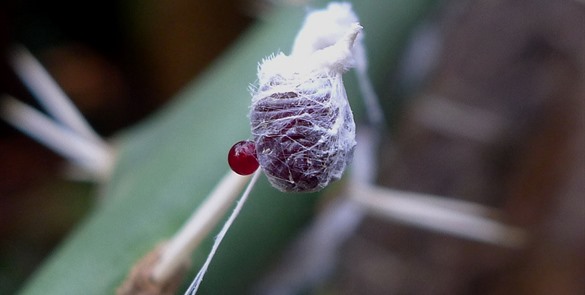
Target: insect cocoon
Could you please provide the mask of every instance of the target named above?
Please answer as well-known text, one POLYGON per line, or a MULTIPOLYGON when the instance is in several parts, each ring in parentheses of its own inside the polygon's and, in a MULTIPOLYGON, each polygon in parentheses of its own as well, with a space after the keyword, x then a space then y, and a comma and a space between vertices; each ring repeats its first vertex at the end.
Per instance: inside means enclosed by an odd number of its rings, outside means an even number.
MULTIPOLYGON (((362 28, 358 23, 343 25, 345 30, 332 45, 316 50, 302 50, 297 54, 286 55, 282 53, 268 57, 260 63, 258 70, 258 84, 252 91, 253 98, 249 116, 259 164, 274 187, 284 192, 313 192, 323 189, 331 182, 340 178, 346 166, 351 160, 355 143, 355 125, 341 75, 353 66, 352 48, 355 40, 362 28)), ((307 42, 312 47, 316 42, 307 42)))

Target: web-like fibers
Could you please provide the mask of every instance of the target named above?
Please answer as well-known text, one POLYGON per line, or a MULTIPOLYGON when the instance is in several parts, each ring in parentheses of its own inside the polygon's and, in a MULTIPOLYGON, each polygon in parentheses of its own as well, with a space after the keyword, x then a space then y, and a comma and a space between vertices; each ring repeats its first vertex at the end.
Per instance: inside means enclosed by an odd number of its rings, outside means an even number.
POLYGON ((325 187, 332 181, 339 179, 352 156, 355 143, 355 126, 340 73, 325 72, 308 75, 294 75, 290 77, 275 76, 259 86, 254 96, 250 114, 251 125, 259 163, 272 185, 281 191, 292 192, 310 192, 317 191, 325 187))

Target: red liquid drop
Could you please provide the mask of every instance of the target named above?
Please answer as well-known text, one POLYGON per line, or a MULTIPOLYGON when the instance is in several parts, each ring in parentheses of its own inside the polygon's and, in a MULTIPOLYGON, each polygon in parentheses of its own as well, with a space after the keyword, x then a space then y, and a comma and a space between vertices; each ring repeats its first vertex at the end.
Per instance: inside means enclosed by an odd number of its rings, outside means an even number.
POLYGON ((251 141, 240 141, 233 145, 228 154, 228 163, 231 169, 236 173, 242 175, 248 175, 254 173, 258 169, 259 165, 256 156, 255 142, 251 141))

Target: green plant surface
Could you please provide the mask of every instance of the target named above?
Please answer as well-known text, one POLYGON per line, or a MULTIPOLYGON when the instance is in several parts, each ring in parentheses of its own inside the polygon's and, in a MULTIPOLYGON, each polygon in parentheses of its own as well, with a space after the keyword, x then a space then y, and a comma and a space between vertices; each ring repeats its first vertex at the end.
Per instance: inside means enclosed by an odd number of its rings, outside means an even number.
MULTIPOLYGON (((144 122, 116 136, 114 140, 119 150, 117 162, 110 181, 99 190, 102 201, 48 260, 22 290, 22 294, 113 294, 126 276, 134 263, 160 242, 172 236, 227 171, 226 153, 234 142, 251 137, 247 117, 249 102, 248 85, 255 81, 257 62, 273 52, 290 48, 304 16, 304 8, 282 7, 266 20, 258 23, 246 34, 203 76, 184 89, 173 102, 144 122)), ((274 260, 285 245, 312 217, 319 194, 283 194, 271 187, 262 177, 240 215, 226 237, 209 269, 199 293, 242 294, 274 260)), ((395 61, 408 30, 431 5, 430 0, 410 0, 376 1, 357 1, 354 6, 364 25, 371 61, 371 68, 376 86, 382 86, 390 70, 387 66, 395 61)), ((199 268, 211 246, 212 237, 208 237, 194 255, 193 273, 199 268)), ((351 82, 347 84, 354 102, 360 100, 351 82)), ((314 7, 323 7, 322 2, 314 7)))

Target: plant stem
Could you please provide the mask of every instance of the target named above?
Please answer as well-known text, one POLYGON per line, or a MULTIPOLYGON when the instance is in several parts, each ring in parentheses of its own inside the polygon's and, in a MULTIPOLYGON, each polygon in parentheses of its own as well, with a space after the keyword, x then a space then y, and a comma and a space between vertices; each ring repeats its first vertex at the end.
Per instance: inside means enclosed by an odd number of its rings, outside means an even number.
POLYGON ((499 215, 496 210, 478 204, 409 192, 405 192, 356 183, 351 183, 349 194, 353 200, 366 209, 368 213, 388 218, 405 223, 455 236, 497 245, 514 248, 522 247, 525 243, 527 238, 525 231, 519 228, 504 224, 490 217, 499 215))
POLYGON ((186 295, 191 295, 196 293, 201 283, 209 265, 222 241, 233 222, 240 212, 248 197, 258 178, 261 173, 261 169, 259 169, 253 174, 252 178, 233 211, 226 222, 224 224, 220 232, 215 238, 214 243, 210 252, 204 264, 189 287, 185 294, 186 295))
POLYGON ((109 148, 95 143, 62 126, 35 109, 23 103, 8 95, 3 95, 0 101, 0 115, 8 122, 18 129, 90 172, 99 179, 104 179, 109 173, 113 164, 113 155, 109 148))
POLYGON ((152 279, 156 282, 166 282, 178 270, 185 261, 188 261, 193 251, 215 226, 219 220, 231 205, 250 177, 251 176, 241 176, 229 170, 205 200, 190 217, 183 226, 167 244, 162 251, 160 259, 153 269, 152 274, 152 279))
POLYGON ((99 145, 108 146, 91 127, 67 96, 41 64, 33 56, 27 49, 21 46, 15 46, 12 50, 10 60, 12 66, 16 73, 37 99, 51 115, 64 125, 87 139, 92 141, 99 145))

